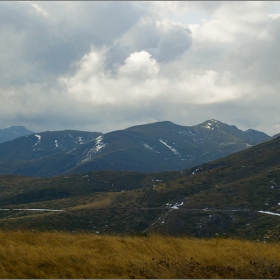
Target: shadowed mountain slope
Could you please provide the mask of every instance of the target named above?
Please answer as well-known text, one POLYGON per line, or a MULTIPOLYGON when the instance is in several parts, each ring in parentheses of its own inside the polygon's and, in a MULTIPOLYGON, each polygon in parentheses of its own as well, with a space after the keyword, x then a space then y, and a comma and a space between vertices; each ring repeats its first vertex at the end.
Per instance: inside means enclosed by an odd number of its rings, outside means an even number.
POLYGON ((270 139, 271 137, 261 132, 250 130, 244 132, 233 126, 214 120, 209 120, 198 125, 189 127, 177 125, 167 121, 131 127, 127 129, 115 131, 104 134, 93 132, 68 131, 46 132, 35 134, 17 139, 0 145, 0 174, 18 174, 30 176, 51 176, 63 174, 88 172, 98 170, 134 171, 141 172, 156 172, 186 169, 248 148, 257 143, 270 139))
POLYGON ((181 170, 195 166, 199 164, 213 160, 250 147, 255 144, 270 139, 268 135, 255 131, 251 133, 241 131, 234 126, 230 126, 215 120, 210 120, 198 125, 190 127, 177 125, 168 121, 136 126, 123 130, 115 131, 104 134, 97 150, 89 144, 87 148, 81 147, 81 150, 77 150, 73 153, 78 159, 78 164, 67 172, 72 173, 85 172, 97 170, 112 170, 127 171, 150 172, 157 172, 173 170, 181 170))

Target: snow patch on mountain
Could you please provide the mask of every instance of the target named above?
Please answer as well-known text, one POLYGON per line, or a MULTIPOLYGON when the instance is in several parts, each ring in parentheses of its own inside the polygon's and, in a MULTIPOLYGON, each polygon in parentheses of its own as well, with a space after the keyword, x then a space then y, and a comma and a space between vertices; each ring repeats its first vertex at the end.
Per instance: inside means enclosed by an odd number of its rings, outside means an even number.
POLYGON ((280 216, 280 214, 267 211, 257 211, 257 212, 271 215, 280 216))
POLYGON ((179 156, 180 156, 180 153, 173 147, 169 145, 161 139, 159 141, 167 147, 175 154, 179 156))
POLYGON ((195 173, 201 169, 199 168, 197 169, 191 173, 193 174, 191 175, 197 174, 195 173))
POLYGON ((209 122, 204 126, 200 126, 205 128, 207 129, 212 130, 215 128, 219 130, 219 125, 217 121, 213 119, 212 118, 211 122, 209 122))
POLYGON ((151 151, 154 151, 154 149, 147 144, 143 143, 143 146, 147 149, 151 151))
POLYGON ((55 146, 57 149, 58 145, 57 140, 55 140, 55 146))
POLYGON ((101 136, 98 136, 95 140, 96 142, 93 148, 92 148, 86 153, 86 157, 81 161, 84 162, 91 160, 94 155, 99 152, 104 148, 105 148, 107 144, 105 143, 103 143, 104 138, 102 134, 101 136))
MULTIPOLYGON (((34 147, 33 150, 34 152, 36 150, 35 146, 36 146, 40 143, 41 139, 41 135, 37 134, 33 135, 36 137, 37 137, 37 142, 32 146, 34 147)), ((39 150, 39 148, 36 149, 39 150)))
POLYGON ((218 146, 227 146, 234 145, 237 143, 235 142, 229 142, 227 143, 219 143, 218 146))
POLYGON ((148 150, 156 153, 160 153, 159 152, 150 146, 148 144, 141 141, 141 144, 148 150))
POLYGON ((178 203, 180 202, 176 202, 172 207, 171 205, 173 204, 167 203, 165 204, 171 209, 179 209, 179 206, 181 206, 185 203, 184 202, 178 203))
MULTIPOLYGON (((211 129, 211 127, 212 123, 209 123, 205 126, 201 126, 204 127, 207 129, 211 129)), ((213 128, 212 127, 212 129, 213 129, 213 128)))
POLYGON ((38 139, 34 146, 36 146, 39 142, 40 144, 41 139, 41 135, 37 134, 33 135, 38 138, 38 139))
POLYGON ((102 142, 104 138, 102 137, 104 136, 100 136, 96 138, 96 144, 95 148, 94 148, 96 152, 100 151, 100 150, 106 146, 107 145, 102 142))

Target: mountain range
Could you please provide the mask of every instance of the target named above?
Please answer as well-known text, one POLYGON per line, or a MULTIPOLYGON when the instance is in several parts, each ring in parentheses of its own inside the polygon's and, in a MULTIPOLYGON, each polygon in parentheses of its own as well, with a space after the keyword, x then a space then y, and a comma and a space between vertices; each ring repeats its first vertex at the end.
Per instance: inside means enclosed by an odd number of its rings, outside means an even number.
POLYGON ((135 126, 122 130, 115 131, 104 134, 97 132, 85 132, 72 130, 36 133, 28 135, 0 144, 0 174, 17 174, 29 176, 57 176, 63 174, 78 173, 102 170, 107 170, 141 172, 157 172, 187 169, 228 155, 251 147, 261 142, 271 139, 271 137, 262 132, 251 129, 243 131, 234 126, 213 119, 194 126, 183 126, 167 121, 135 126))
MULTIPOLYGON (((65 174, 60 176, 44 178, 38 178, 15 175, 0 175, 0 228, 11 229, 46 230, 75 231, 83 230, 99 234, 113 234, 126 233, 149 234, 153 232, 177 236, 184 235, 200 237, 236 237, 267 242, 280 240, 280 137, 276 137, 236 153, 185 170, 154 173, 103 171, 87 172, 80 174, 65 174)), ((82 137, 77 135, 77 141, 82 137)))

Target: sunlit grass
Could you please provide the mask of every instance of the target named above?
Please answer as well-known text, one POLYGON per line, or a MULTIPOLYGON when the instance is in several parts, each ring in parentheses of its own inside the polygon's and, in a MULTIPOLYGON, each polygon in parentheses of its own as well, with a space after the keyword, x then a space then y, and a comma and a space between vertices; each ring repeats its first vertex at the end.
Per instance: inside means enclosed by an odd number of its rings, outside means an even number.
POLYGON ((23 231, 1 231, 0 236, 0 278, 7 278, 280 278, 280 244, 267 244, 245 241, 226 239, 201 239, 166 237, 157 235, 146 237, 120 236, 99 236, 94 234, 82 233, 38 232, 38 233, 23 231))

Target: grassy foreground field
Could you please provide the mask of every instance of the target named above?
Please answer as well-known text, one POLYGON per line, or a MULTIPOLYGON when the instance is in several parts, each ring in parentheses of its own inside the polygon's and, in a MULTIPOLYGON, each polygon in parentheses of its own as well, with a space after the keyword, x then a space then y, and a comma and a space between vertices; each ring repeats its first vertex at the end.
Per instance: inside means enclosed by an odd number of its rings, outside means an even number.
POLYGON ((158 236, 141 237, 111 236, 101 236, 84 233, 34 232, 15 231, 0 231, 0 278, 7 278, 143 278, 276 278, 280 278, 280 244, 267 244, 245 241, 226 239, 205 239, 181 238, 158 236))

